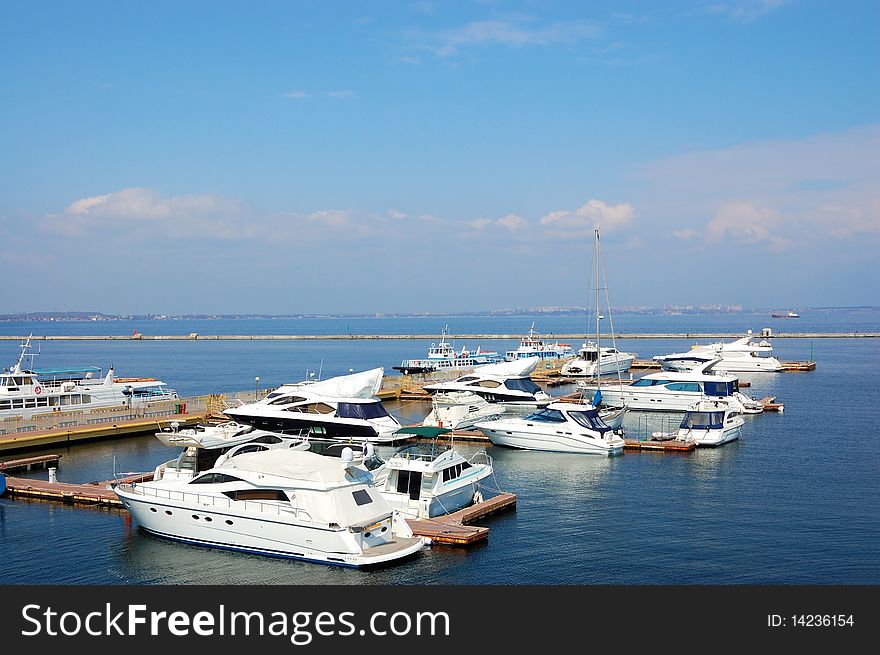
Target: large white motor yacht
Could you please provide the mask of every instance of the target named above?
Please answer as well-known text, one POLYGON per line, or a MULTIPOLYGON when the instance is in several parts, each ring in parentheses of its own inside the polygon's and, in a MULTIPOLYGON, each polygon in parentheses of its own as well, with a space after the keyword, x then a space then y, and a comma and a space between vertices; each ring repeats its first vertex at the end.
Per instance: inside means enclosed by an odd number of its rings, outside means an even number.
POLYGON ((597 350, 596 343, 586 342, 581 346, 576 357, 568 360, 563 365, 560 372, 563 377, 589 377, 628 372, 636 357, 636 353, 620 352, 616 348, 600 346, 597 350))
POLYGON ((727 401, 734 408, 743 413, 759 413, 764 410, 760 404, 739 391, 738 379, 731 375, 716 373, 711 368, 721 360, 716 358, 687 371, 664 371, 648 374, 630 383, 608 383, 597 387, 593 382, 580 382, 579 387, 585 393, 601 391, 602 402, 614 405, 624 405, 629 409, 655 411, 685 411, 696 402, 705 398, 727 401))
POLYGON ((427 544, 425 538, 415 537, 403 517, 391 508, 372 483, 372 476, 349 451, 342 459, 325 457, 306 451, 287 449, 272 449, 260 452, 244 452, 228 458, 219 465, 187 481, 161 481, 115 485, 114 491, 138 523, 146 530, 156 535, 193 544, 351 567, 384 564, 416 553, 427 544))
POLYGON ((351 438, 379 443, 395 440, 393 435, 401 426, 399 421, 388 413, 376 395, 381 387, 384 369, 378 368, 363 372, 319 381, 284 385, 274 390, 260 401, 226 409, 224 413, 235 421, 273 432, 298 435, 310 432, 332 438, 351 438))
POLYGON ((719 371, 740 372, 777 372, 783 369, 781 362, 773 355, 773 346, 765 340, 755 342, 750 331, 748 335, 729 343, 721 342, 705 345, 697 345, 687 352, 653 356, 653 360, 659 362, 664 370, 688 370, 717 358, 721 360, 714 368, 719 371))
POLYGON ((731 407, 728 402, 720 400, 702 400, 692 406, 685 414, 678 429, 670 433, 652 433, 652 439, 674 439, 684 441, 693 441, 699 446, 717 446, 738 439, 741 435, 741 429, 744 424, 743 416, 739 410, 731 407))
POLYGON ((511 418, 477 423, 476 427, 487 436, 493 444, 523 449, 605 455, 621 454, 624 447, 624 439, 602 420, 597 409, 591 405, 565 402, 555 402, 524 418, 511 418))
POLYGON ((457 429, 465 429, 473 426, 475 422, 507 416, 523 416, 549 404, 553 399, 529 377, 541 359, 537 357, 479 366, 470 373, 451 381, 427 385, 422 387, 432 395, 432 409, 422 423, 426 426, 436 426, 457 429))
POLYGON ((33 359, 38 354, 30 352, 30 336, 21 346, 22 353, 12 370, 0 373, 0 418, 19 417, 26 420, 59 412, 77 411, 87 414, 96 409, 114 407, 133 409, 148 408, 152 403, 179 399, 178 394, 165 383, 154 378, 117 378, 112 366, 104 376, 101 368, 90 366, 38 369, 23 364, 26 357, 33 359))

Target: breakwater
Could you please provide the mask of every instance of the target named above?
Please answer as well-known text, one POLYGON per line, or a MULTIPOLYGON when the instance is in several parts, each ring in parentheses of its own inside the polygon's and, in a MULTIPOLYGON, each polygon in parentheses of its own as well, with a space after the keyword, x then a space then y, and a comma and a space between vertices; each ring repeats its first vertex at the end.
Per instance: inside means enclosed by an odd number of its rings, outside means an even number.
MULTIPOLYGON (((290 334, 268 335, 207 335, 192 333, 187 335, 33 335, 29 338, 34 341, 119 341, 146 340, 166 341, 210 340, 225 341, 332 341, 373 340, 391 341, 396 340, 438 340, 437 334, 374 334, 296 335, 290 334)), ((684 333, 616 333, 613 338, 622 340, 633 339, 716 339, 742 338, 743 332, 706 333, 702 332, 688 332, 684 333)), ((880 338, 880 332, 774 332, 767 338, 782 339, 790 338, 799 339, 852 338, 880 338)), ((448 340, 518 340, 530 335, 525 334, 486 334, 469 334, 445 335, 448 340)), ((582 340, 586 336, 582 333, 551 333, 542 335, 544 339, 555 340, 559 339, 582 340)), ((28 335, 0 335, 0 341, 25 341, 28 335)), ((603 339, 610 339, 611 335, 603 335, 603 339)), ((754 334, 755 339, 766 335, 754 334)))

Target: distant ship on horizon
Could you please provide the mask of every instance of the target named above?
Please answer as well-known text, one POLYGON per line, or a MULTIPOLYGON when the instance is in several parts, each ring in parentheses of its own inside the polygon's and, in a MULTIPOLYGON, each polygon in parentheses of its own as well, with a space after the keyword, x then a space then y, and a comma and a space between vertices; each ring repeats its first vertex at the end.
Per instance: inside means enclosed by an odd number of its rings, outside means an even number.
POLYGON ((799 314, 797 314, 793 309, 788 311, 773 311, 770 313, 771 317, 776 318, 800 318, 799 314))

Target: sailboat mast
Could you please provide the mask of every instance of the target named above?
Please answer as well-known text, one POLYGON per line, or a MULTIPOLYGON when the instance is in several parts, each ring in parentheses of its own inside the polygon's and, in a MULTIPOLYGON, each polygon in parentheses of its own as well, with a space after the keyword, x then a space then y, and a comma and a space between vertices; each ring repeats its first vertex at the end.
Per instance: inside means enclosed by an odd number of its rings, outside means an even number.
POLYGON ((596 336, 596 354, 595 367, 597 390, 600 383, 600 346, 599 342, 600 336, 599 287, 599 228, 594 229, 595 237, 595 290, 596 336))

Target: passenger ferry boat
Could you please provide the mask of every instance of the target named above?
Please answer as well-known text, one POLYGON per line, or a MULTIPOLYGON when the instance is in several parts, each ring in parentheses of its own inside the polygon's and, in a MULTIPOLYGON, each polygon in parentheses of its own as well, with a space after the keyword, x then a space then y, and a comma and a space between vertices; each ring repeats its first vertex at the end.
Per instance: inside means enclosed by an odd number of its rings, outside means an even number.
POLYGON ((516 350, 507 351, 505 357, 506 361, 511 361, 522 358, 539 357, 542 359, 552 359, 565 358, 570 356, 572 352, 572 348, 570 344, 560 343, 557 341, 550 343, 540 338, 540 335, 536 332, 534 323, 532 323, 529 334, 521 339, 519 346, 516 350))
POLYGON ((450 370, 467 369, 486 364, 501 362, 503 358, 495 351, 482 351, 479 346, 473 353, 462 346, 462 351, 458 352, 445 340, 448 335, 448 326, 445 326, 442 332, 441 339, 439 344, 432 343, 429 349, 427 358, 403 360, 400 366, 394 366, 393 369, 400 371, 405 375, 450 370))
POLYGON ((145 407, 154 402, 179 399, 178 394, 163 382, 154 378, 117 378, 112 365, 105 377, 100 368, 92 366, 69 368, 33 369, 33 359, 38 355, 30 352, 30 336, 21 346, 21 356, 12 369, 0 373, 0 419, 11 417, 26 419, 54 412, 78 410, 88 412, 94 409, 116 406, 134 408, 145 407), (24 361, 26 357, 31 358, 31 365, 25 368, 24 361))

